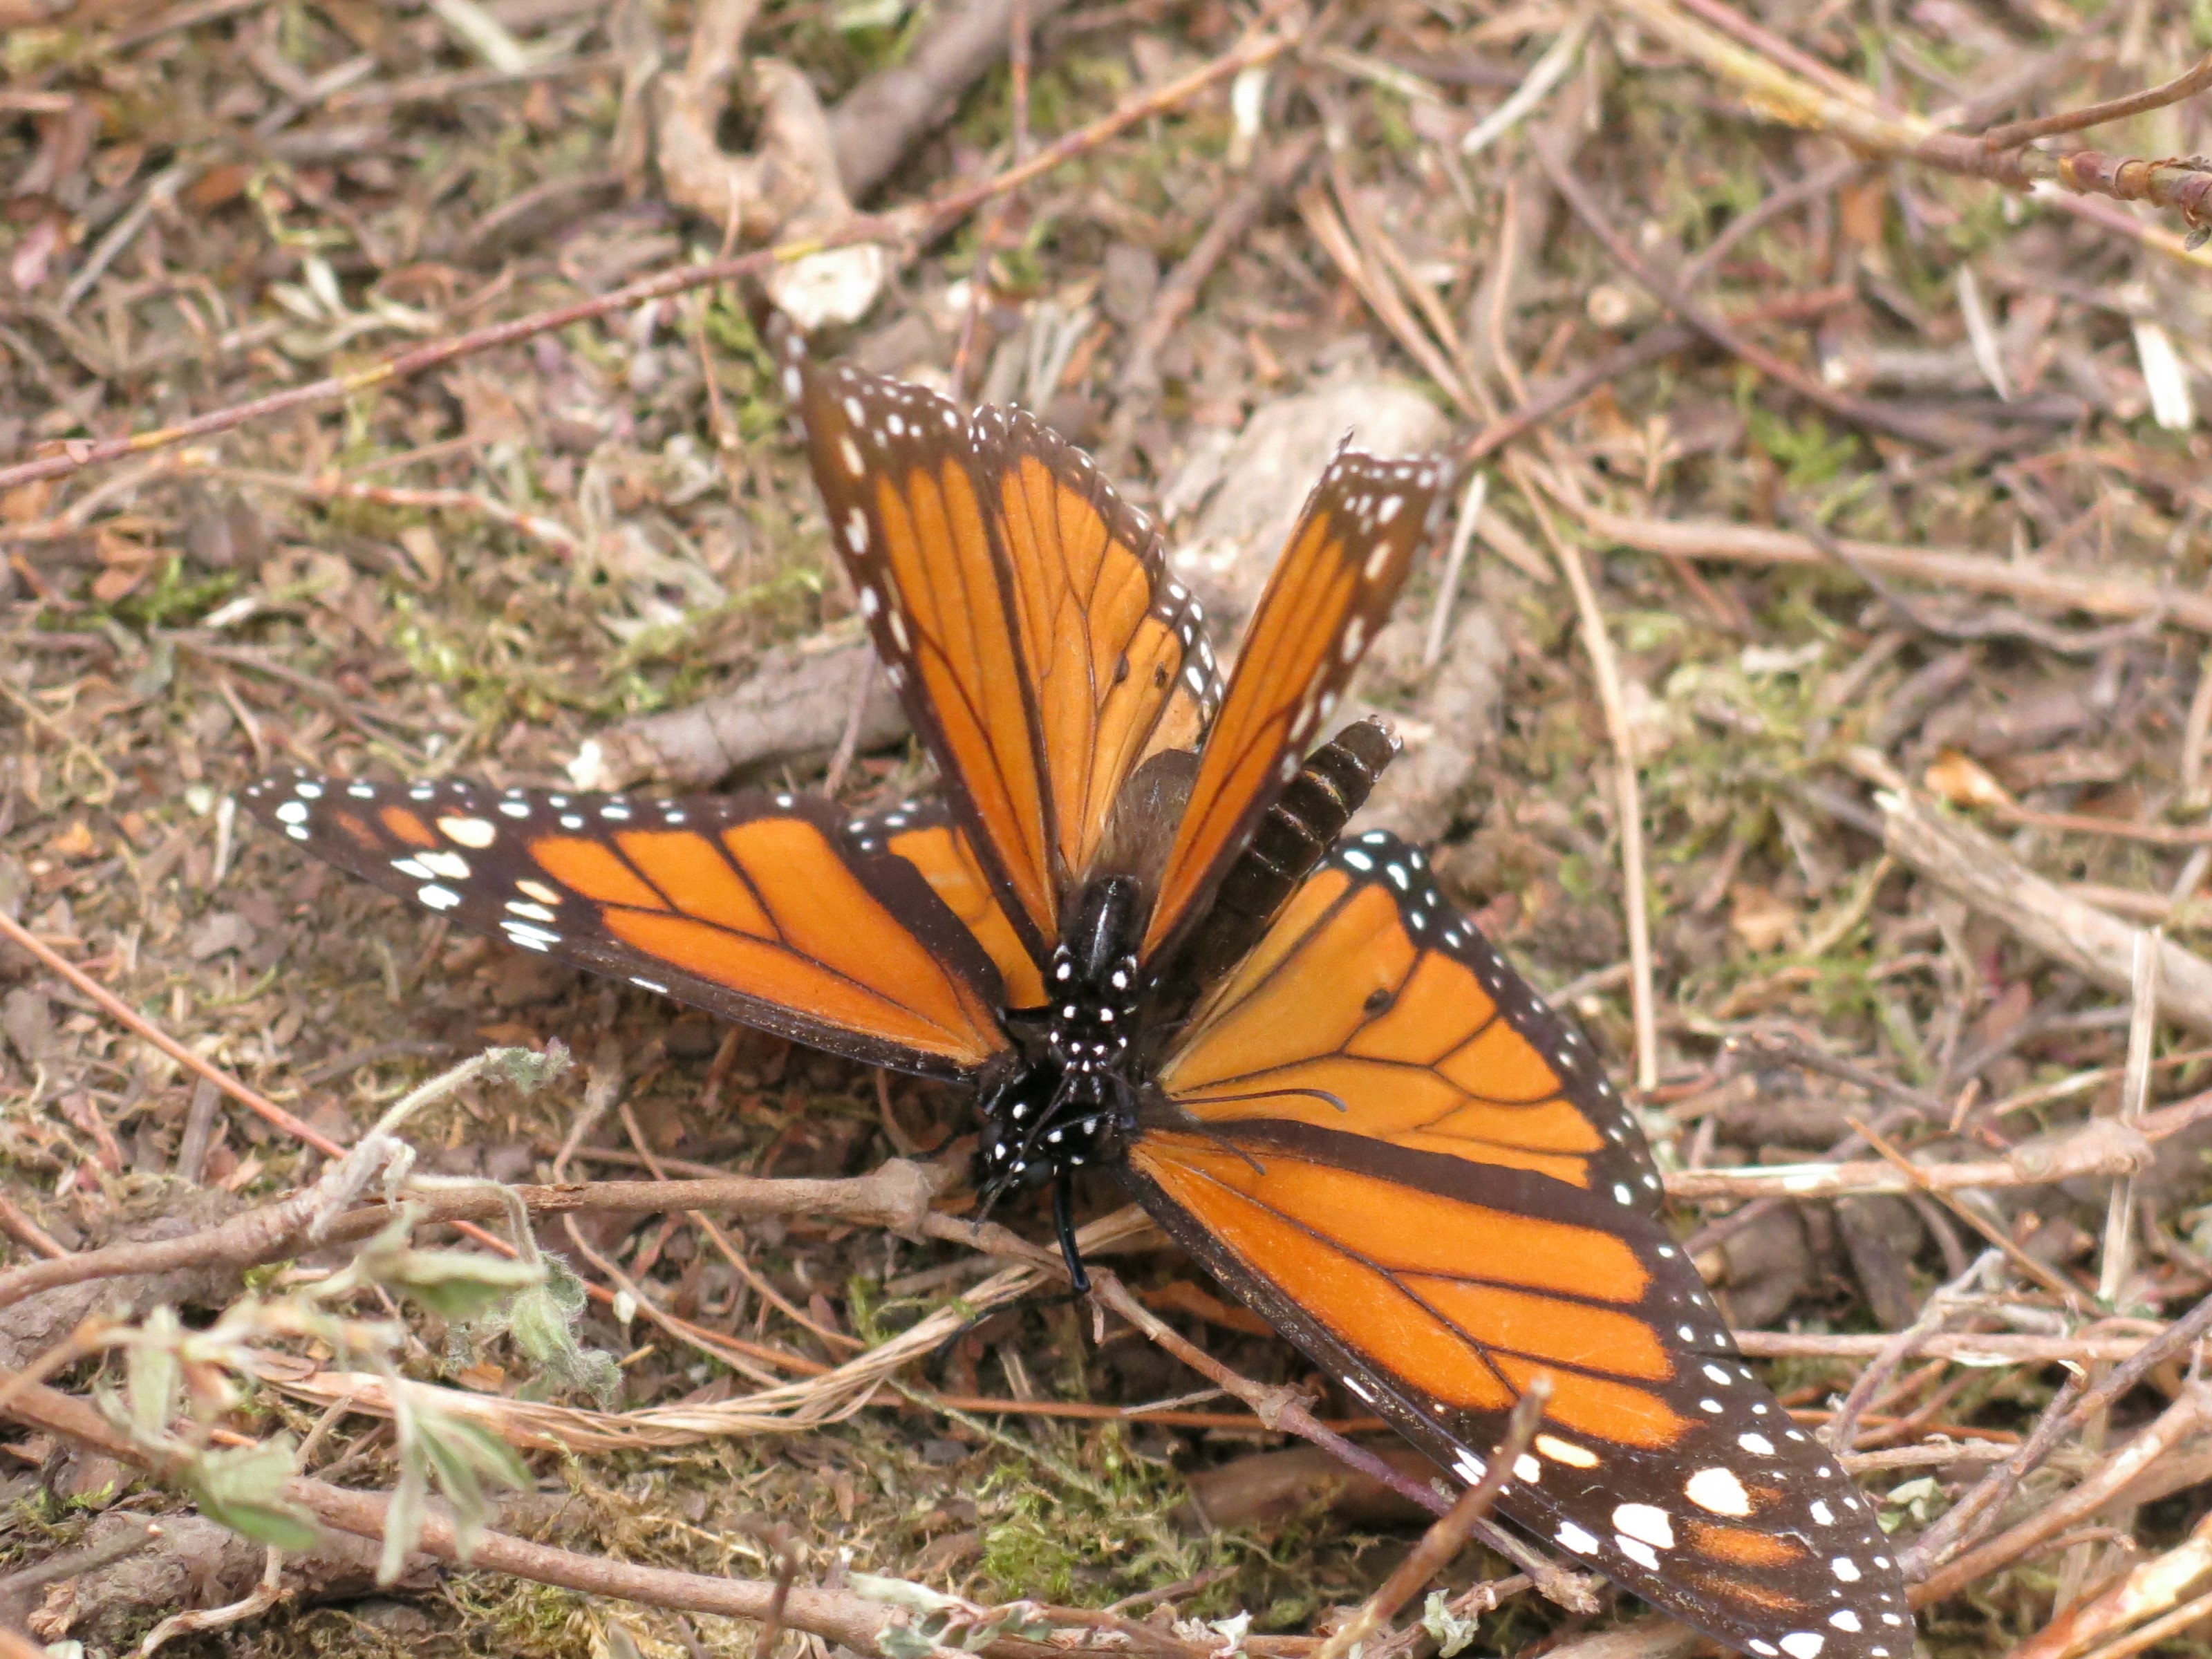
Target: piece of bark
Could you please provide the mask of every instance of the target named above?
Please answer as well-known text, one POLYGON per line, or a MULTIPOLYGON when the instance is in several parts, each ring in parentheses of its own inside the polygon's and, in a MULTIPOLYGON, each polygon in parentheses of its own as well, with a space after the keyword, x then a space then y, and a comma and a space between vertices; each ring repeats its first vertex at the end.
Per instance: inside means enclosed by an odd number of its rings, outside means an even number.
POLYGON ((1838 1228, 1844 1249, 1872 1311, 1883 1329, 1899 1330, 1910 1325, 1920 1311, 1908 1267, 1926 1236, 1918 1217, 1905 1200, 1884 1194, 1858 1194, 1838 1200, 1835 1206, 1838 1228))
MULTIPOLYGON (((951 118, 962 93, 1006 55, 1014 0, 972 0, 972 3, 945 9, 898 64, 870 76, 854 86, 828 115, 828 136, 845 189, 856 200, 881 182, 910 155, 916 138, 951 118)), ((1032 30, 1066 7, 1069 0, 1029 0, 1028 12, 1032 30)))
MULTIPOLYGON (((186 1267, 167 1272, 65 1285, 0 1310, 0 1367, 18 1370, 68 1336, 83 1319, 97 1312, 131 1316, 162 1304, 175 1306, 218 1306, 235 1296, 241 1279, 239 1267, 228 1264, 212 1267, 186 1267)), ((202 1231, 240 1206, 230 1194, 185 1190, 174 1212, 123 1223, 104 1243, 138 1243, 180 1237, 202 1231)))
MULTIPOLYGON (((1973 826, 1940 815, 1933 804, 1916 795, 1886 790, 1876 798, 1884 819, 1886 848, 1894 856, 1976 910, 2001 923, 2027 945, 2117 995, 2130 994, 2136 928, 2087 904, 2021 865, 2000 842, 1973 826)), ((2212 1035, 2212 963, 2168 939, 2159 946, 2159 1015, 2199 1034, 2212 1035)))
MULTIPOLYGON (((142 1529, 145 1518, 157 1521, 161 1534, 142 1550, 81 1577, 76 1584, 76 1604, 82 1611, 68 1634, 92 1647, 118 1648, 160 1618, 179 1610, 218 1607, 244 1598, 260 1580, 266 1558, 265 1547, 199 1514, 184 1512, 147 1517, 118 1512, 100 1516, 87 1530, 79 1553, 93 1554, 111 1534, 142 1529)), ((329 1529, 312 1551, 287 1556, 282 1569, 285 1597, 299 1606, 311 1606, 362 1595, 374 1589, 380 1546, 376 1541, 329 1529)), ((430 1589, 439 1578, 439 1565, 428 1556, 414 1555, 405 1563, 398 1588, 430 1589)))
MULTIPOLYGON (((1498 738, 1511 646, 1498 610, 1479 601, 1454 623, 1447 649, 1428 683, 1413 697, 1410 715, 1395 720, 1405 749, 1383 775, 1358 820, 1359 828, 1385 828, 1418 844, 1433 842, 1445 832, 1498 738)), ((1377 656, 1401 642, 1406 654, 1419 660, 1422 620, 1407 613, 1392 623, 1376 646, 1377 656)))
POLYGON ((1720 1247, 1723 1270, 1714 1289, 1730 1324, 1740 1330, 1765 1327, 1778 1320, 1813 1283, 1816 1265, 1802 1212, 1787 1206, 1767 1212, 1729 1236, 1720 1247))
MULTIPOLYGON (((1250 1455, 1194 1474, 1189 1480, 1189 1518, 1208 1530, 1224 1531, 1257 1524, 1280 1524, 1322 1499, 1338 1519, 1354 1527, 1416 1527, 1434 1518, 1376 1480, 1350 1468, 1321 1448, 1307 1446, 1250 1455)), ((1372 1449, 1391 1464, 1419 1480, 1433 1473, 1432 1465, 1410 1446, 1377 1444, 1372 1449)))
MULTIPOLYGON (((707 787, 750 767, 829 753, 842 738, 872 647, 864 639, 826 649, 781 647, 766 653, 757 669, 740 683, 684 708, 649 716, 614 729, 586 744, 569 770, 579 788, 626 788, 645 781, 707 787)), ((857 749, 865 752, 895 742, 907 728, 903 713, 884 675, 875 674, 862 713, 857 749)))

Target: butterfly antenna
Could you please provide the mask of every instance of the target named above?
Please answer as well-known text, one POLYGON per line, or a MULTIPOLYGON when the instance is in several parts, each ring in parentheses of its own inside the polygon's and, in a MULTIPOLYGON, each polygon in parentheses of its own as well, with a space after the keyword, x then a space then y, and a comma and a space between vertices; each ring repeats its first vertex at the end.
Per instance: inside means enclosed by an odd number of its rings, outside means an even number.
POLYGON ((1091 1285, 1082 1261, 1074 1230, 1071 1177, 1063 1172, 1055 1182, 1053 1202, 1054 1222, 1059 1242, 1070 1276, 1073 1291, 1079 1297, 1088 1294, 1091 1285))

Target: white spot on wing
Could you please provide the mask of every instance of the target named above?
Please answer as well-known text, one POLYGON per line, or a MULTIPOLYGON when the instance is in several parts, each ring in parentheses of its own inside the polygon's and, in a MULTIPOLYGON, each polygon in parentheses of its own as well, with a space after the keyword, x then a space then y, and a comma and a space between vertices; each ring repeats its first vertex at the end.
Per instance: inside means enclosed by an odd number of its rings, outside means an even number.
POLYGON ((1623 1555, 1649 1571, 1658 1571, 1659 1564, 1657 1554, 1649 1545, 1623 1534, 1616 1534, 1613 1543, 1623 1555))
POLYGON ((1695 1471, 1685 1484, 1685 1493, 1693 1504, 1711 1513, 1739 1517, 1747 1516, 1753 1512, 1749 1498, 1740 1480, 1728 1468, 1715 1467, 1695 1471))
POLYGON ((1620 1505, 1613 1511, 1612 1521, 1616 1528, 1624 1534, 1661 1548, 1671 1548, 1675 1543, 1670 1517, 1666 1511, 1650 1504, 1631 1503, 1620 1505))
POLYGON ((479 850, 490 846, 498 836, 495 827, 484 819, 471 817, 448 817, 437 820, 437 827, 447 838, 463 846, 479 850))
POLYGON ((1550 1435, 1537 1435, 1533 1443, 1535 1450, 1548 1459, 1577 1468, 1586 1468, 1595 1467, 1601 1462, 1598 1455, 1586 1448, 1550 1435))

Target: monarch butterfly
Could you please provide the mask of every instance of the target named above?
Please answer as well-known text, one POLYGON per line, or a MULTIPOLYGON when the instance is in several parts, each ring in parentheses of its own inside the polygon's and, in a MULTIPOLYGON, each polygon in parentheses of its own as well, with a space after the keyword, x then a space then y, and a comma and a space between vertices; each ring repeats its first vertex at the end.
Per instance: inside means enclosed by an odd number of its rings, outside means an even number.
POLYGON ((824 799, 787 793, 660 799, 423 782, 403 788, 301 775, 261 781, 246 796, 262 820, 337 866, 482 933, 852 1059, 972 1084, 981 1105, 980 1188, 1048 1185, 1074 1279, 1068 1188, 1079 1170, 1111 1169, 1171 1236, 1328 1373, 1460 1480, 1479 1480, 1520 1393, 1541 1374, 1553 1385, 1542 1424, 1500 1498, 1505 1516, 1664 1610, 1759 1659, 1904 1659, 1913 1641, 1899 1573, 1864 1498, 1753 1376, 1692 1267, 1660 1223, 1653 1158, 1595 1054, 1443 896, 1422 854, 1385 832, 1339 836, 1396 747, 1380 724, 1359 721, 1306 756, 1386 616, 1446 496, 1443 465, 1339 453, 1309 497, 1224 688, 1194 598, 1170 573, 1158 533, 1070 447, 1026 414, 985 407, 967 416, 932 392, 793 354, 783 372, 860 613, 944 784, 941 800, 848 822, 824 799))

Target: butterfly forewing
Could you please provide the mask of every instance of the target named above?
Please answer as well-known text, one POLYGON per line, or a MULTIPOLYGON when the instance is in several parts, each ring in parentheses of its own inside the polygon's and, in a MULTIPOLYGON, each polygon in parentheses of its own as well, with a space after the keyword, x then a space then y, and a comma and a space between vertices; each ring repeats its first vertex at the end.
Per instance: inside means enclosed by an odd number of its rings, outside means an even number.
POLYGON ((949 402, 921 388, 845 369, 793 363, 793 371, 834 544, 850 571, 881 656, 945 781, 947 796, 1033 957, 1044 959, 1057 939, 1061 901, 1085 873, 1122 781, 1147 753, 1196 742, 1218 697, 1212 663, 1194 599, 1169 577, 1152 526, 1114 495, 1088 460, 1023 413, 987 408, 965 419, 949 402))
POLYGON ((1444 901, 1411 849, 1380 834, 1345 843, 1292 899, 1251 960, 1211 999, 1161 1076, 1170 1106, 1135 1137, 1127 1160, 1132 1187, 1168 1231, 1347 1387, 1464 1480, 1477 1480, 1519 1395, 1540 1374, 1553 1387, 1540 1432, 1500 1500, 1506 1515, 1673 1614, 1765 1659, 1906 1659, 1912 1641, 1899 1574, 1863 1498, 1743 1365, 1711 1297, 1650 1206, 1650 1156, 1594 1060, 1444 901))
POLYGON ((1124 781, 1143 759, 1163 748, 1194 749, 1213 715, 1221 693, 1197 599, 1168 573, 1157 532, 1145 516, 1119 499, 1082 454, 1023 411, 986 409, 971 421, 982 472, 997 485, 999 529, 1010 568, 1022 659, 1034 690, 1035 709, 1054 817, 1054 841, 1064 872, 1079 878, 1091 868, 1112 805, 1124 781))
POLYGON ((1204 750, 1190 799, 1164 870, 1145 941, 1145 956, 1156 961, 1200 914, 1276 793, 1296 775, 1305 747, 1334 708, 1364 654, 1385 621, 1442 501, 1444 467, 1437 460, 1388 461, 1348 452, 1333 460, 1311 495, 1256 610, 1204 750))
POLYGON ((652 801, 619 796, 481 788, 459 782, 393 787, 300 775, 257 782, 245 795, 257 817, 342 868, 470 928, 529 951, 659 992, 733 1020, 869 1062, 936 1075, 964 1075, 987 1064, 1006 1046, 995 1016, 1005 998, 993 963, 912 866, 854 844, 824 800, 760 794, 652 801))
POLYGON ((866 852, 884 848, 915 866, 944 904, 970 933, 999 969, 1009 1009, 1033 1009, 1046 1001, 1042 976, 973 853, 966 836, 940 801, 915 800, 848 826, 858 848, 866 852))

